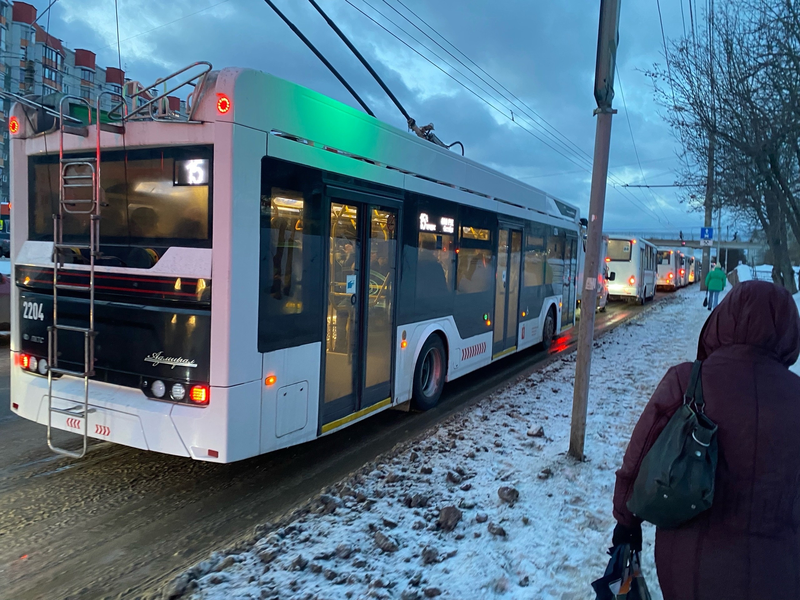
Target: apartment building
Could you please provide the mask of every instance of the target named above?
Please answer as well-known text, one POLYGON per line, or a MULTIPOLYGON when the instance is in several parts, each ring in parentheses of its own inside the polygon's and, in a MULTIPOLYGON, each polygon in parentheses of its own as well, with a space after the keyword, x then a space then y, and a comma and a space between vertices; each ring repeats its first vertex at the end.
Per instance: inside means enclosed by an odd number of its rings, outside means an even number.
MULTIPOLYGON (((46 98, 53 94, 66 94, 82 97, 94 103, 103 92, 110 92, 101 96, 101 109, 108 110, 114 101, 121 99, 122 89, 125 83, 125 73, 117 67, 97 65, 95 53, 88 49, 69 49, 57 38, 47 32, 44 27, 47 17, 44 13, 39 20, 36 7, 24 2, 0 0, 0 76, 3 90, 22 95, 31 95, 46 98)), ((7 231, 7 222, 9 195, 8 171, 9 152, 7 118, 12 101, 3 97, 0 101, 0 128, 2 135, 0 142, 0 232, 7 231)))

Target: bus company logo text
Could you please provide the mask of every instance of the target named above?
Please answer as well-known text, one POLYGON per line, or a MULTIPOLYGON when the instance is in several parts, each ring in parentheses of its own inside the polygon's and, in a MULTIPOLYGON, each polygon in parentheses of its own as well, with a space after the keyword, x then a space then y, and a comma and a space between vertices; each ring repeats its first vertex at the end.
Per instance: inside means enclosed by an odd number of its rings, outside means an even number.
POLYGON ((165 357, 162 351, 155 352, 144 358, 144 362, 149 362, 153 364, 153 366, 164 365, 170 365, 172 369, 179 367, 196 368, 197 364, 193 360, 185 359, 181 357, 165 357))

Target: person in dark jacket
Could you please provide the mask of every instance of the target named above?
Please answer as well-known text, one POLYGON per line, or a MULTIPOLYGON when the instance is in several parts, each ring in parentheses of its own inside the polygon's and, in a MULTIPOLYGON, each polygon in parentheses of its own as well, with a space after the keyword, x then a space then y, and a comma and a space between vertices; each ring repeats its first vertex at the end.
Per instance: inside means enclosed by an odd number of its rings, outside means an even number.
MULTIPOLYGON (((703 361, 701 376, 708 417, 718 425, 719 457, 712 508, 677 529, 656 529, 655 560, 664 600, 733 600, 800 599, 800 378, 789 370, 800 354, 800 315, 790 292, 769 282, 748 281, 736 286, 711 314, 700 335, 697 358, 703 361)), ((663 378, 636 425, 617 477, 613 510, 617 523, 613 544, 628 543, 641 548, 641 522, 626 508, 643 458, 680 404, 689 382, 692 364, 685 363, 672 367, 663 378)))

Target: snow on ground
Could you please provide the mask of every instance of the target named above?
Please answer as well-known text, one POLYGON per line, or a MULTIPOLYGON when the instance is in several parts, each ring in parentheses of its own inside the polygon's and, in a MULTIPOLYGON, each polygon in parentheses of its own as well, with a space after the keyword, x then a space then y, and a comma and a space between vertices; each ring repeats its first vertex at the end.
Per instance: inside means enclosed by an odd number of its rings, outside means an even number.
MULTIPOLYGON (((245 550, 218 552, 180 577, 173 585, 174 598, 184 589, 193 600, 271 599, 452 598, 586 599, 592 596, 590 582, 603 574, 613 525, 611 505, 615 476, 632 430, 648 398, 670 365, 694 359, 699 331, 708 314, 698 287, 683 290, 595 343, 586 449, 588 461, 580 464, 567 457, 575 357, 570 355, 466 409, 412 442, 406 443, 331 488, 279 524, 262 527, 260 539, 245 550)), ((655 599, 660 599, 653 559, 654 530, 646 527, 644 570, 655 599)))
POLYGON ((735 269, 737 272, 739 282, 749 281, 753 279, 753 268, 749 266, 744 264, 739 264, 735 269))

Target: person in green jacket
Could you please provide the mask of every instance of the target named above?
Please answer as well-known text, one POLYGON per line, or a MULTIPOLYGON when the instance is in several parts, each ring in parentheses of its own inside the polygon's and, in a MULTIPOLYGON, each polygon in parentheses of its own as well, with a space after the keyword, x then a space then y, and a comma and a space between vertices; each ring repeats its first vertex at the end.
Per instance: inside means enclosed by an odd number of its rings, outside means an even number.
POLYGON ((717 306, 720 292, 725 289, 727 283, 727 279, 724 271, 718 263, 715 268, 711 269, 707 275, 705 281, 706 287, 708 291, 708 310, 711 311, 717 306))

